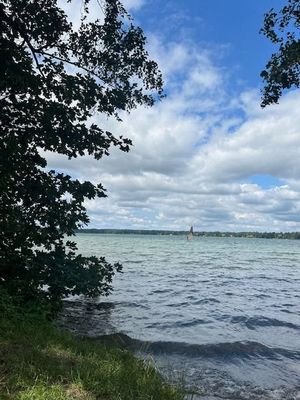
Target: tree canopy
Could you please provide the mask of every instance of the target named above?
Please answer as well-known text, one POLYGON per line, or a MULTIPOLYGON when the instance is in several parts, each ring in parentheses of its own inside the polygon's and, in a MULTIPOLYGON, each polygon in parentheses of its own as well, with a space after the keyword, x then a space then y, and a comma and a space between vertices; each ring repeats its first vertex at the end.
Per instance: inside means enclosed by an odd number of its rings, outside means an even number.
MULTIPOLYGON (((150 59, 145 47, 146 39, 141 29, 133 24, 132 20, 118 0, 106 0, 99 3, 99 18, 91 22, 89 0, 84 0, 79 28, 75 29, 65 11, 59 7, 56 0, 0 0, 0 52, 1 56, 0 77, 1 138, 0 147, 0 285, 28 299, 44 296, 53 301, 59 301, 64 295, 77 294, 92 296, 110 293, 113 274, 122 269, 120 264, 110 264, 102 257, 85 257, 77 253, 76 243, 67 237, 90 221, 83 203, 87 199, 106 197, 105 190, 100 183, 83 182, 61 172, 47 169, 45 151, 55 152, 66 156, 70 159, 88 154, 98 160, 109 153, 111 146, 116 146, 122 151, 128 152, 132 141, 122 136, 118 137, 90 121, 92 114, 99 113, 120 119, 120 111, 129 111, 139 105, 151 106, 163 95, 161 74, 156 63, 150 59)), ((78 7, 77 1, 73 0, 74 7, 78 7)))
POLYGON ((271 42, 278 46, 278 51, 272 55, 261 75, 265 84, 262 94, 262 108, 273 103, 277 103, 284 90, 300 86, 300 0, 288 0, 287 4, 277 13, 272 9, 265 15, 263 28, 260 30, 271 42))

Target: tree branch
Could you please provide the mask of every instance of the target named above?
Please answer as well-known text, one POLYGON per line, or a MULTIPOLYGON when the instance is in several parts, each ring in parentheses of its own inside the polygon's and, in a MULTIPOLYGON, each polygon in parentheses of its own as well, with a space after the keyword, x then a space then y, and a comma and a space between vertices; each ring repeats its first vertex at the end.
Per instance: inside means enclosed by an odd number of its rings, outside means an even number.
POLYGON ((81 65, 77 62, 72 62, 72 61, 47 52, 39 50, 40 49, 35 49, 35 51, 44 56, 47 56, 71 65, 76 66, 76 67, 85 71, 92 75, 101 80, 105 83, 109 85, 108 83, 103 81, 103 78, 102 78, 97 74, 93 71, 92 71, 85 67, 81 65))
POLYGON ((0 15, 11 27, 16 29, 25 42, 29 48, 35 61, 37 68, 42 76, 45 78, 44 74, 41 68, 41 66, 36 55, 35 50, 33 47, 27 34, 17 22, 18 21, 14 21, 14 19, 7 15, 3 9, 4 8, 0 8, 0 15))

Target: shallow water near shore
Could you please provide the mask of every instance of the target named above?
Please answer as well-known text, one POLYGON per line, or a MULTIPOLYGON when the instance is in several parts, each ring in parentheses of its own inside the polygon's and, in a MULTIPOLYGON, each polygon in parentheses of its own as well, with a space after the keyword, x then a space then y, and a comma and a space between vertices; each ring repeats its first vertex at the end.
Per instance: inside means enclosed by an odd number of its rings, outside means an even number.
POLYGON ((80 252, 86 255, 104 256, 111 262, 121 261, 124 274, 118 274, 114 281, 114 291, 112 295, 92 302, 74 298, 67 301, 58 322, 78 334, 92 337, 120 333, 134 350, 152 357, 157 366, 169 379, 182 382, 191 390, 208 399, 300 399, 300 241, 233 238, 215 238, 195 237, 191 242, 180 236, 79 234, 76 238, 80 252))

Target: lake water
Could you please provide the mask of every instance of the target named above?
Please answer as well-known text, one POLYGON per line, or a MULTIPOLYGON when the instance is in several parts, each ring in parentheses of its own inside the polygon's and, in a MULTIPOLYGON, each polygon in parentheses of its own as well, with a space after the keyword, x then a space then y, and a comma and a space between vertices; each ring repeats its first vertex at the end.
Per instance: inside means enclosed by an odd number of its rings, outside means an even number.
POLYGON ((195 237, 191 242, 180 236, 80 234, 76 238, 80 252, 86 255, 104 255, 111 262, 121 261, 123 265, 123 274, 118 274, 114 281, 114 292, 110 297, 98 299, 95 303, 78 301, 68 302, 59 321, 78 333, 95 337, 105 334, 121 332, 136 340, 141 352, 149 353, 160 370, 172 380, 182 380, 187 387, 192 388, 205 399, 278 399, 291 400, 300 399, 300 241, 233 238, 213 238, 195 237))

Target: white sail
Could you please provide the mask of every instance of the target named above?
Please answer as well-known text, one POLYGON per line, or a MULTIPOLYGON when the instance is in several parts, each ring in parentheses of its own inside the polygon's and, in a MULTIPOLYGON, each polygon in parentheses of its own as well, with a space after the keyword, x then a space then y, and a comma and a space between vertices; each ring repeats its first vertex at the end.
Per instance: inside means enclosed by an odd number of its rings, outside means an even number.
POLYGON ((192 227, 191 225, 190 230, 187 235, 187 240, 192 240, 193 236, 193 225, 192 227))

